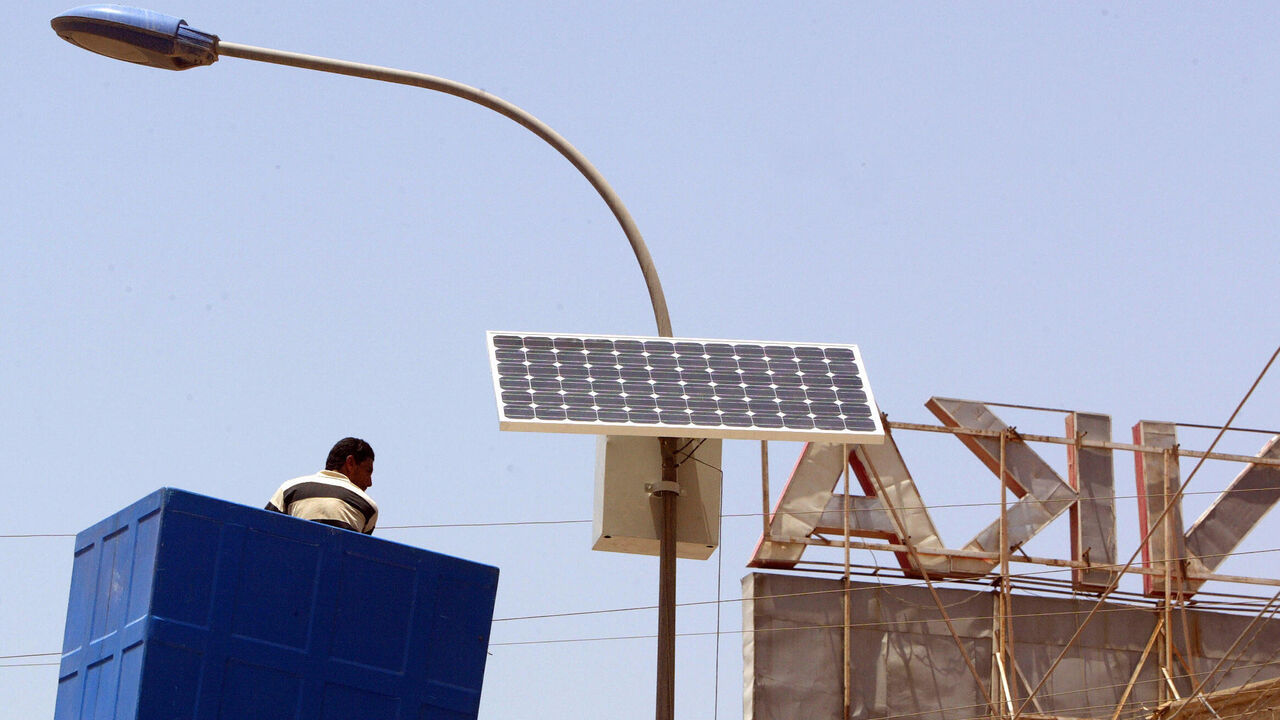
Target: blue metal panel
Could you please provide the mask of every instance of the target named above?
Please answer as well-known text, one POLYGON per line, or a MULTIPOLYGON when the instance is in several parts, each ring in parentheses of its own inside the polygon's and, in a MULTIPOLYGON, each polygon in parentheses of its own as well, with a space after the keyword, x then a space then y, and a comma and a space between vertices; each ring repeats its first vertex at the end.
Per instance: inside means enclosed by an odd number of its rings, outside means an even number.
POLYGON ((352 532, 171 489, 162 489, 79 534, 77 538, 55 720, 129 720, 252 718, 259 720, 310 718, 406 720, 477 717, 498 569, 352 532))

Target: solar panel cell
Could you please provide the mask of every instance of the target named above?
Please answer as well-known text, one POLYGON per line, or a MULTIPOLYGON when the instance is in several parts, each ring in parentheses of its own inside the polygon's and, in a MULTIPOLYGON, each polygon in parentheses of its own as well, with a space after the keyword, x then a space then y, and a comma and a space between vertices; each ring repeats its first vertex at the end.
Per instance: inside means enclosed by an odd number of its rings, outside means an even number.
POLYGON ((779 410, 787 416, 797 415, 798 416, 802 415, 807 416, 809 412, 808 406, 805 402, 785 401, 778 402, 779 410))
POLYGON ((602 409, 607 408, 620 409, 626 406, 626 398, 614 393, 604 393, 594 396, 594 404, 602 409))
POLYGON ((730 400, 735 399, 740 399, 745 400, 746 396, 745 389, 737 384, 716 385, 715 391, 717 397, 730 400))
POLYGON ((561 377, 572 379, 585 379, 590 378, 591 374, 588 368, 581 364, 566 364, 562 363, 559 367, 559 373, 561 377))
POLYGON ((619 375, 623 380, 632 381, 640 381, 647 382, 650 378, 649 371, 643 367, 629 366, 624 365, 619 371, 619 375))
POLYGON ((577 338, 556 338, 553 342, 554 347, 558 350, 565 351, 581 351, 584 346, 584 340, 577 338))
POLYGON ((774 401, 762 400, 750 400, 747 404, 750 411, 755 415, 776 415, 778 411, 779 407, 778 403, 774 401))
POLYGON ((807 399, 812 401, 835 402, 837 398, 836 393, 832 388, 812 387, 806 391, 807 399))
POLYGON ((679 364, 678 367, 682 372, 695 373, 705 373, 708 367, 708 363, 706 359, 700 356, 694 357, 689 357, 681 356, 678 360, 679 364))
POLYGON ((835 387, 859 389, 863 388, 863 382, 860 376, 856 374, 837 373, 831 379, 832 383, 835 387))
POLYGON ((596 381, 618 381, 621 377, 621 371, 612 365, 594 365, 589 368, 589 376, 596 381))
POLYGON ((653 386, 653 392, 661 396, 670 396, 680 398, 683 394, 683 387, 678 383, 655 382, 653 386))
POLYGON ((685 395, 687 395, 691 398, 698 397, 710 398, 714 396, 716 389, 708 384, 693 382, 687 383, 681 386, 685 395))
POLYGON ((526 390, 530 387, 528 378, 522 377, 503 377, 499 378, 499 388, 502 390, 526 390))
POLYGON ((499 362, 497 368, 501 377, 522 377, 526 375, 525 366, 521 363, 503 363, 499 362))
POLYGON ((707 362, 710 369, 717 371, 723 371, 732 372, 738 370, 738 362, 731 356, 714 355, 708 358, 707 362))
POLYGON ((649 371, 650 378, 657 382, 662 382, 677 383, 682 379, 682 375, 677 371, 673 369, 655 369, 649 371))
POLYGON ((823 402, 811 402, 809 405, 809 411, 815 415, 821 415, 836 416, 840 415, 840 408, 833 402, 829 403, 823 402))
POLYGON ((855 389, 838 388, 835 392, 838 400, 844 403, 857 404, 865 404, 867 401, 867 394, 861 390, 855 389))
POLYGON ((649 366, 655 369, 664 369, 675 370, 678 365, 677 358, 671 354, 661 355, 649 354, 648 361, 649 366))

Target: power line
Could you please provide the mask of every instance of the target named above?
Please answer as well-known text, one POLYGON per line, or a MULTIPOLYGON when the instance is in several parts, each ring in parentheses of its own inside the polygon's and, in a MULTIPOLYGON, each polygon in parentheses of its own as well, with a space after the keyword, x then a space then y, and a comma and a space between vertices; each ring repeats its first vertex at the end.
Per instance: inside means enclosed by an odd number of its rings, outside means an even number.
MULTIPOLYGON (((385 530, 544 526, 592 523, 590 519, 560 519, 553 520, 498 521, 484 522, 404 524, 400 525, 384 525, 379 528, 385 530)), ((897 508, 903 510, 924 510, 928 511, 999 506, 998 502, 986 502, 922 504, 917 506, 904 505, 897 508)), ((0 539, 19 539, 75 537, 76 533, 12 533, 0 535, 0 539)), ((1188 423, 1173 423, 1180 426, 1224 431, 1228 430, 1269 434, 1278 434, 1277 431, 1228 427, 1188 423)), ((721 513, 720 519, 757 518, 766 513, 756 511, 744 513, 721 513)), ((1068 411, 1052 408, 1044 408, 987 402, 988 405, 1063 412, 1068 411)), ((1238 495, 1254 492, 1273 492, 1273 488, 1242 488, 1231 491, 1238 495)), ((1226 491, 1208 490, 1209 491, 1183 492, 1181 496, 1221 495, 1226 491)), ((1127 495, 1114 494, 1104 499, 1119 500, 1131 500, 1143 497, 1137 494, 1127 495)), ((790 511, 785 514, 796 516, 825 514, 825 510, 808 511, 790 511)), ((690 454, 688 458, 720 472, 720 468, 709 465, 690 454)), ((1200 458, 1197 468, 1204 463, 1204 458, 1200 458)))
MULTIPOLYGON (((832 595, 902 589, 922 586, 922 583, 898 583, 889 585, 870 585, 847 590, 839 588, 788 593, 776 593, 745 598, 731 598, 679 603, 678 607, 693 607, 821 595, 832 595)), ((502 622, 560 618, 599 614, 656 610, 657 605, 647 605, 605 609, 497 618, 492 619, 494 623, 502 622)), ((1036 618, 1081 615, 1088 614, 1088 609, 1009 614, 1009 618, 1036 618)), ((898 620, 861 623, 855 627, 865 629, 873 629, 892 624, 932 623, 933 619, 923 618, 919 620, 898 620)), ((1100 613, 1141 612, 1152 610, 1149 605, 1126 604, 1100 610, 1100 613)), ((58 652, 20 654, 0 656, 0 660, 61 655, 58 652)), ((793 629, 824 629, 843 625, 822 625, 800 628, 782 628, 770 631, 793 629)), ((985 615, 954 618, 961 621, 987 620, 990 616, 985 615)), ((620 639, 651 636, 616 636, 620 639)), ((957 602, 968 602, 973 598, 967 598, 957 602)), ((568 638, 555 642, 568 642, 568 638)), ((736 634, 745 631, 731 631, 736 634)), ((695 633, 702 636, 708 633, 695 633)))
POLYGON ((582 524, 594 522, 587 519, 585 520, 553 520, 531 521, 486 522, 460 523, 420 524, 379 526, 379 530, 390 529, 425 529, 448 528, 489 527, 530 526, 551 525, 582 524))
MULTIPOLYGON (((592 519, 562 519, 555 520, 498 521, 486 522, 380 525, 378 530, 473 528, 496 527, 545 526, 593 523, 592 519)), ((992 507, 998 507, 999 502, 974 502, 970 503, 946 503, 894 506, 901 510, 935 510, 992 507)), ((0 539, 59 538, 76 538, 76 533, 20 533, 18 534, 0 534, 0 539)), ((719 518, 726 519, 758 518, 765 513, 758 511, 741 513, 722 513, 719 518)), ((1274 492, 1273 488, 1243 488, 1232 490, 1233 494, 1239 495, 1261 492, 1274 492)), ((1183 496, 1221 495, 1224 491, 1211 490, 1209 491, 1185 492, 1183 496)), ((784 514, 796 516, 825 514, 823 510, 812 511, 789 511, 784 514)), ((1109 496, 1115 500, 1128 500, 1137 499, 1141 496, 1134 494, 1109 496)))

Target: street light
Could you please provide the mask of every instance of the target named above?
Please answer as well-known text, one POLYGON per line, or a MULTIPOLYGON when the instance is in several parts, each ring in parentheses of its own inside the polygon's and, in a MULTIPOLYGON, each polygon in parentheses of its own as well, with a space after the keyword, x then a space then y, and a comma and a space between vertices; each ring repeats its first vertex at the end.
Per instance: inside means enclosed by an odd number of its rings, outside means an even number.
MULTIPOLYGON (((60 37, 82 48, 114 59, 171 70, 183 70, 216 62, 222 55, 419 87, 453 95, 489 108, 522 125, 556 149, 590 182, 617 219, 639 263, 650 296, 659 335, 670 338, 673 334, 665 299, 650 253, 628 210, 598 170, 563 137, 528 112, 511 103, 476 88, 432 75, 226 42, 211 34, 193 29, 182 19, 152 11, 117 5, 89 5, 71 9, 52 19, 50 24, 60 37)), ((654 494, 660 496, 661 516, 656 719, 669 720, 674 717, 676 530, 676 498, 678 494, 674 438, 661 438, 663 483, 654 494)))

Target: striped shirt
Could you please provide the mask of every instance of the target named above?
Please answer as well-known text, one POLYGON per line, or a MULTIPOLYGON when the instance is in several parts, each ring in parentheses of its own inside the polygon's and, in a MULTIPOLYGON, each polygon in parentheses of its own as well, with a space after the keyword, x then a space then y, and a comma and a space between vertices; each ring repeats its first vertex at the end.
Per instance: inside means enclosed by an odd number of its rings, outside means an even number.
POLYGON ((345 475, 335 471, 323 470, 315 474, 294 479, 282 484, 264 509, 371 535, 377 522, 378 508, 373 499, 351 482, 345 475))

